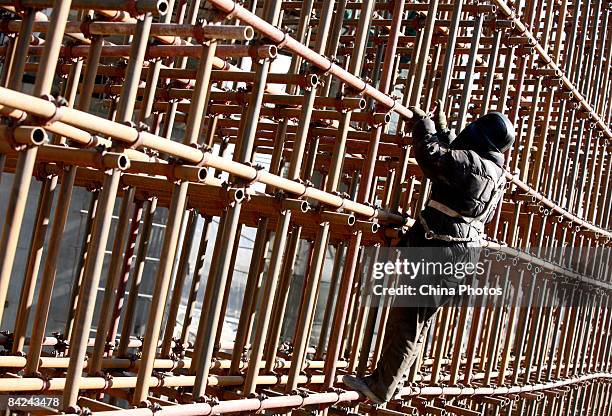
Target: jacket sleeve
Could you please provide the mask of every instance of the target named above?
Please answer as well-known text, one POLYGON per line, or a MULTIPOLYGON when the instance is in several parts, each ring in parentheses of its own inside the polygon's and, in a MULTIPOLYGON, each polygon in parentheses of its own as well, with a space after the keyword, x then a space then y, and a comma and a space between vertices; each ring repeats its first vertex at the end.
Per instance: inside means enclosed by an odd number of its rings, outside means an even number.
POLYGON ((457 185, 463 182, 463 180, 470 171, 470 166, 474 163, 470 159, 470 152, 462 150, 454 150, 449 147, 449 136, 443 133, 436 133, 434 125, 432 121, 428 119, 423 119, 416 123, 413 130, 413 142, 414 154, 417 161, 425 176, 433 182, 442 183, 449 185, 457 185))

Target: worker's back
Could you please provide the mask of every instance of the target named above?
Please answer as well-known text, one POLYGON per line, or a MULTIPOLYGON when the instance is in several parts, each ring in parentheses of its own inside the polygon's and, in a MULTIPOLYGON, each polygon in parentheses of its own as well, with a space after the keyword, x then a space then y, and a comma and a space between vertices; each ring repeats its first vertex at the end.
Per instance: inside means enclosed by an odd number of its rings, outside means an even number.
POLYGON ((412 246, 442 246, 451 244, 479 245, 484 225, 492 219, 497 205, 502 196, 505 184, 503 152, 511 145, 515 134, 508 119, 499 113, 491 113, 468 125, 453 141, 448 130, 436 129, 434 122, 426 117, 416 122, 413 129, 413 143, 415 157, 425 176, 432 181, 431 194, 424 210, 419 214, 415 226, 411 229, 402 244, 412 246))

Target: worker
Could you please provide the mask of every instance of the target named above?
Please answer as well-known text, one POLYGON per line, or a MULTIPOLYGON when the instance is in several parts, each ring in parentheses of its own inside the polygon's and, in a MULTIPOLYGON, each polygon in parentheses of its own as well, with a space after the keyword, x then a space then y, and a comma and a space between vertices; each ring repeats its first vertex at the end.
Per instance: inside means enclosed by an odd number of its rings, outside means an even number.
MULTIPOLYGON (((491 220, 505 188, 504 165, 504 153, 512 146, 515 136, 514 127, 506 116, 498 112, 491 112, 472 122, 455 137, 449 129, 439 100, 432 118, 417 108, 413 108, 416 121, 412 123, 413 150, 416 159, 425 177, 432 181, 431 193, 424 209, 417 216, 415 224, 398 245, 409 247, 439 247, 450 258, 457 258, 456 250, 467 252, 472 247, 481 247, 485 224, 491 220)), ((411 367, 420 353, 430 325, 439 307, 449 301, 447 297, 429 305, 421 305, 417 307, 398 307, 398 298, 391 309, 385 330, 381 358, 372 374, 364 378, 348 375, 343 380, 347 387, 360 393, 376 404, 387 402, 396 394, 411 367)))

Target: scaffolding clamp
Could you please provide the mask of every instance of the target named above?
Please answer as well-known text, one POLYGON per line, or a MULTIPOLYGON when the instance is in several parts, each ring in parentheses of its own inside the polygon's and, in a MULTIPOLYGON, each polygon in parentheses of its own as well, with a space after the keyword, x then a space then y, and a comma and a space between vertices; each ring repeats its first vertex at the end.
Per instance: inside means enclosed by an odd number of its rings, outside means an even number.
POLYGON ((295 407, 298 409, 303 408, 305 400, 305 399, 309 397, 309 393, 305 390, 297 388, 288 393, 290 394, 288 395, 292 395, 301 397, 302 401, 300 405, 295 407))
POLYGON ((185 351, 186 351, 184 346, 181 342, 181 338, 173 338, 174 346, 173 344, 171 357, 175 362, 175 358, 177 362, 181 359, 185 357, 185 351))
POLYGON ((27 375, 30 377, 39 378, 42 382, 42 386, 40 390, 38 391, 43 392, 49 390, 51 386, 51 377, 48 376, 44 374, 37 370, 27 375))
POLYGON ((162 408, 160 404, 156 402, 149 402, 149 404, 147 407, 151 412, 155 414, 157 412, 162 410, 162 408))
POLYGON ((126 370, 126 371, 130 371, 135 369, 135 365, 138 359, 139 359, 138 355, 132 353, 130 354, 129 354, 125 357, 131 362, 126 370))
POLYGON ((96 372, 96 376, 104 379, 104 386, 102 390, 106 390, 109 389, 112 384, 113 377, 110 373, 102 371, 96 372))
POLYGON ((255 173, 254 177, 248 180, 247 184, 251 184, 257 182, 259 182, 261 173, 265 168, 262 165, 258 164, 254 164, 246 163, 246 165, 251 166, 254 170, 255 168, 255 173))
POLYGON ((130 121, 125 121, 127 122, 122 123, 136 130, 137 134, 136 139, 132 142, 129 144, 128 148, 132 149, 136 149, 142 146, 144 140, 141 134, 144 131, 148 131, 148 127, 145 123, 140 123, 137 125, 134 123, 130 121))
POLYGON ((68 341, 62 333, 58 332, 54 332, 53 331, 52 336, 56 338, 57 342, 56 343, 53 347, 54 347, 54 351, 55 356, 63 356, 68 349, 69 345, 68 346, 68 341))
POLYGON ((254 411, 255 414, 261 414, 263 411, 263 401, 269 398, 266 394, 253 392, 254 393, 250 393, 247 397, 249 399, 255 399, 259 401, 259 408, 255 410, 254 411))
POLYGON ((90 27, 91 23, 95 21, 94 20, 91 15, 87 14, 81 23, 79 29, 86 39, 93 39, 94 35, 91 34, 90 27))
POLYGON ((333 387, 333 386, 325 390, 328 392, 337 394, 337 398, 336 401, 330 404, 325 404, 324 407, 329 407, 334 406, 341 402, 341 395, 347 392, 347 390, 337 387, 333 387))
MULTIPOLYGON (((280 386, 282 383, 282 374, 281 374, 277 372, 273 371, 270 375, 274 376, 276 379, 275 386, 280 386)), ((276 364, 274 365, 278 364, 278 361, 275 361, 276 364)))

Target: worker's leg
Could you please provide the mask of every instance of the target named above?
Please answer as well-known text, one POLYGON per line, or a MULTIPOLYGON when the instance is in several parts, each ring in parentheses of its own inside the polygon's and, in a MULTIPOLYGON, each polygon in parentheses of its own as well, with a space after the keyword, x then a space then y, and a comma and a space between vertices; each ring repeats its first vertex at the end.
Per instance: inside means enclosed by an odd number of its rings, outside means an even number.
POLYGON ((428 323, 435 314, 437 308, 426 307, 408 308, 395 307, 390 310, 389 319, 385 331, 385 337, 381 357, 374 372, 364 379, 369 387, 380 399, 387 401, 392 398, 399 383, 412 365, 422 346, 428 327, 428 323))

